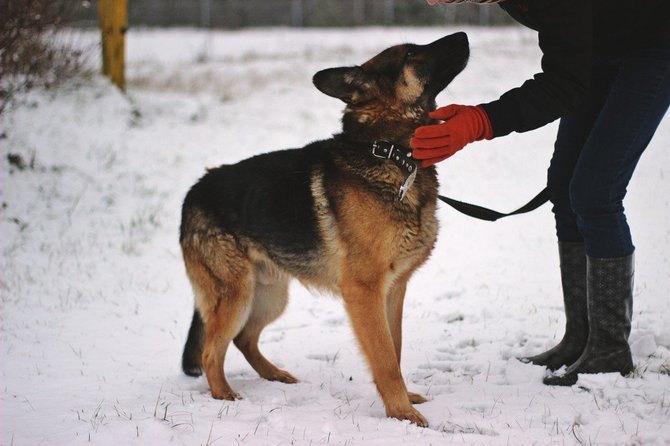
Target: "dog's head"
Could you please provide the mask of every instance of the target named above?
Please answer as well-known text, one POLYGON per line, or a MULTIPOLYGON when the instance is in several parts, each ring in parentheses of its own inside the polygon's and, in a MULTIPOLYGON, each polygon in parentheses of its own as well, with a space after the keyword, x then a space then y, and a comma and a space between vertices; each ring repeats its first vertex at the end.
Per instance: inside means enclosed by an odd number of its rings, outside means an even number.
POLYGON ((469 55, 469 48, 466 34, 461 32, 444 37, 426 45, 406 44, 398 45, 388 48, 360 66, 331 68, 320 71, 314 75, 313 80, 316 87, 325 94, 343 100, 347 105, 343 116, 344 132, 354 131, 360 134, 380 133, 385 137, 408 138, 416 127, 429 122, 427 113, 435 108, 435 98, 466 66, 469 55))

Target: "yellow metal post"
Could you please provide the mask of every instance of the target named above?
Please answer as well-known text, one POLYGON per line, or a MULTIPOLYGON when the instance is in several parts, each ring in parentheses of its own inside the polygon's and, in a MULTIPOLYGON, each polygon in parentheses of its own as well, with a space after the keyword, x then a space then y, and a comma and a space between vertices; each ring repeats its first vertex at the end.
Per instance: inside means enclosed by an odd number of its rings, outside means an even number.
POLYGON ((128 27, 127 16, 127 0, 99 0, 99 17, 102 39, 102 68, 103 74, 109 76, 114 84, 118 86, 121 90, 125 90, 125 33, 128 27))

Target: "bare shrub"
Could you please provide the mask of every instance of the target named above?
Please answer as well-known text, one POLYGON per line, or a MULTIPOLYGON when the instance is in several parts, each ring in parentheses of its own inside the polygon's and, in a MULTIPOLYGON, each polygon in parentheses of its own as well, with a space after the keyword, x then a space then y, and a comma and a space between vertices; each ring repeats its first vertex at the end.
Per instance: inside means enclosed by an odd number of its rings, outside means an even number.
POLYGON ((64 26, 75 18, 88 4, 65 0, 2 0, 0 4, 0 113, 16 92, 39 86, 48 88, 85 71, 85 53, 65 37, 64 26))

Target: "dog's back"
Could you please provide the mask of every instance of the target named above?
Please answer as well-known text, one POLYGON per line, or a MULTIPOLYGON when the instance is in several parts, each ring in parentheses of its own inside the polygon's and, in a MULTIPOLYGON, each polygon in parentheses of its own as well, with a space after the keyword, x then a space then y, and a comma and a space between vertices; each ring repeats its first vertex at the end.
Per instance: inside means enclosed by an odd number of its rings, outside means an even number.
POLYGON ((234 165, 225 165, 211 170, 194 185, 187 195, 183 205, 180 244, 188 244, 194 236, 213 231, 233 235, 238 239, 241 247, 246 244, 266 246, 273 261, 290 270, 297 251, 306 256, 314 255, 319 250, 320 240, 314 212, 314 201, 310 190, 311 174, 321 163, 325 142, 318 142, 301 149, 293 149, 262 154, 242 161, 234 165))
MULTIPOLYGON (((233 165, 224 165, 210 170, 189 191, 183 203, 180 242, 186 251, 213 237, 234 239, 237 250, 268 267, 270 265, 300 280, 306 285, 341 294, 337 284, 339 277, 325 277, 324 268, 330 271, 339 270, 339 265, 327 265, 334 261, 333 257, 345 255, 345 249, 357 249, 341 238, 356 231, 345 222, 350 215, 356 215, 354 226, 371 226, 368 235, 380 238, 384 228, 392 228, 392 238, 399 241, 396 246, 389 247, 388 257, 407 255, 412 248, 401 243, 411 233, 416 236, 422 223, 419 212, 429 204, 434 210, 437 182, 434 169, 420 171, 411 193, 402 202, 398 200, 398 186, 402 181, 403 173, 387 162, 370 156, 368 148, 339 135, 329 140, 319 141, 302 148, 267 153, 250 158, 233 165), (353 204, 354 197, 364 197, 353 204)), ((364 245, 363 240, 354 240, 355 244, 364 245)), ((424 220, 424 225, 436 230, 424 220)), ((428 239, 433 239, 435 234, 430 233, 428 239)), ((223 254, 215 251, 217 257, 223 254)))

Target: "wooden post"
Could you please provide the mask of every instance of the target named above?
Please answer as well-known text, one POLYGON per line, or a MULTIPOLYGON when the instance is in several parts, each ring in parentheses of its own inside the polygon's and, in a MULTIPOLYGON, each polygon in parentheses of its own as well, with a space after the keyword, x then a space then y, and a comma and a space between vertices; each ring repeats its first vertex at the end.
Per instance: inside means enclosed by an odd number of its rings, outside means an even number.
POLYGON ((99 17, 102 41, 102 70, 103 74, 109 76, 114 84, 125 91, 125 33, 128 27, 127 16, 127 0, 99 0, 99 17))

